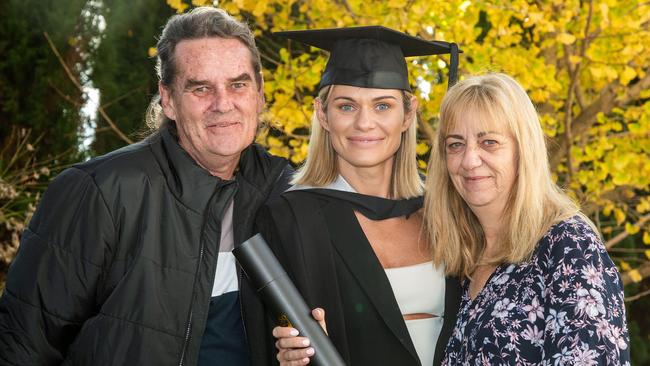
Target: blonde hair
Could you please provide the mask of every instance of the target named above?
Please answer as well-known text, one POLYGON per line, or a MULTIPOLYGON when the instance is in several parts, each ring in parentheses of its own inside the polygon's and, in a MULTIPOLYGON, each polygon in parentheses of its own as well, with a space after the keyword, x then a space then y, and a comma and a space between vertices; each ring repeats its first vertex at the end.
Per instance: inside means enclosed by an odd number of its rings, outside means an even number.
MULTIPOLYGON (((329 132, 320 125, 317 111, 314 111, 312 118, 310 139, 307 158, 304 163, 298 170, 294 176, 291 184, 307 185, 317 187, 323 187, 333 182, 337 177, 339 173, 337 165, 336 153, 332 145, 329 132)), ((408 129, 402 133, 400 145, 395 155, 392 171, 390 190, 391 197, 399 199, 416 197, 423 194, 423 184, 417 168, 416 148, 417 142, 417 114, 412 112, 412 120, 408 129)), ((329 85, 321 89, 317 97, 320 101, 323 113, 327 109, 329 96, 333 86, 329 85)), ((412 95, 406 91, 402 91, 405 112, 411 111, 411 101, 412 95)))
POLYGON ((443 100, 440 113, 440 123, 431 153, 427 176, 425 200, 425 211, 426 229, 431 241, 433 258, 437 264, 444 264, 447 274, 469 277, 478 264, 519 263, 530 258, 538 242, 553 224, 578 214, 593 226, 590 220, 580 213, 577 206, 553 181, 548 161, 545 139, 536 110, 524 89, 514 79, 504 74, 492 73, 484 75, 471 77, 460 82, 450 89, 443 100), (482 118, 478 122, 510 134, 516 143, 517 149, 516 177, 504 213, 504 230, 499 235, 498 250, 488 258, 482 258, 485 245, 485 236, 479 221, 454 187, 447 169, 446 160, 445 138, 460 120, 461 116, 471 111, 482 118))

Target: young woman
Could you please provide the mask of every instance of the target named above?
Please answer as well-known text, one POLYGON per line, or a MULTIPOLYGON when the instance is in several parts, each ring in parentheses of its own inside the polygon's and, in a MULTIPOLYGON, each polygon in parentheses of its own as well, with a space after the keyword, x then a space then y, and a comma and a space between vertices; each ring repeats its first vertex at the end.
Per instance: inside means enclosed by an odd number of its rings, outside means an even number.
MULTIPOLYGON (((295 186, 263 209, 257 221, 260 230, 311 307, 326 309, 328 334, 348 365, 432 365, 440 363, 442 352, 454 323, 459 293, 457 280, 445 278, 443 267, 432 264, 429 243, 423 235, 421 210, 423 186, 416 164, 416 120, 417 100, 410 92, 404 56, 449 52, 449 44, 428 42, 380 27, 290 32, 282 32, 285 36, 332 51, 316 99, 308 159, 294 178, 295 186)), ((282 363, 305 364, 313 348, 281 350, 277 357, 282 363)), ((301 344, 303 337, 288 338, 286 345, 301 344)), ((291 328, 277 328, 283 334, 291 335, 291 328)))
POLYGON ((462 278, 462 298, 457 322, 442 364, 577 365, 629 365, 629 338, 626 326, 622 284, 618 273, 592 223, 553 182, 548 164, 544 137, 535 108, 522 87, 504 73, 470 77, 451 88, 442 102, 437 142, 432 151, 426 187, 425 219, 432 243, 434 262, 444 267, 447 274, 462 278))

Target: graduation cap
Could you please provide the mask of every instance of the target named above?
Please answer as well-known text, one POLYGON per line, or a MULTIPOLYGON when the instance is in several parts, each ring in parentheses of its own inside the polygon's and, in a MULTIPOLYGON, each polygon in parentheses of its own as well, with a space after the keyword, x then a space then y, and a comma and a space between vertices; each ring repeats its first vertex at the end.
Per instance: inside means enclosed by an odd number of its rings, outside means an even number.
POLYGON ((440 41, 428 41, 381 26, 365 26, 359 27, 286 31, 273 33, 330 52, 330 56, 318 88, 335 84, 356 86, 365 88, 398 89, 411 91, 408 80, 408 72, 404 57, 443 54, 451 53, 449 78, 448 85, 452 86, 457 80, 458 57, 459 50, 456 44, 440 41))

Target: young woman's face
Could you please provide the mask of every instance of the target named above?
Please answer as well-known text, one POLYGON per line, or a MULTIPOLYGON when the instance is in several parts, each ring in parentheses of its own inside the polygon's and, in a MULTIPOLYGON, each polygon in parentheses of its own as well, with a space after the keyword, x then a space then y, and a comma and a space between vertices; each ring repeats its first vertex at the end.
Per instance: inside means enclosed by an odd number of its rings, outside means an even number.
MULTIPOLYGON (((340 171, 349 168, 369 168, 389 165, 392 169, 394 157, 400 145, 402 132, 408 129, 414 112, 405 112, 402 91, 394 89, 384 89, 364 88, 341 85, 335 85, 330 91, 326 110, 322 111, 321 104, 317 101, 316 108, 321 125, 329 133, 333 147, 337 154, 337 161, 340 171)), ((413 99, 411 111, 415 111, 417 107, 413 99)))
POLYGON ((481 211, 496 215, 502 214, 514 185, 517 173, 517 144, 510 134, 500 129, 485 128, 483 123, 480 123, 480 114, 470 110, 462 116, 456 125, 445 136, 446 165, 451 179, 457 191, 474 212, 481 211))

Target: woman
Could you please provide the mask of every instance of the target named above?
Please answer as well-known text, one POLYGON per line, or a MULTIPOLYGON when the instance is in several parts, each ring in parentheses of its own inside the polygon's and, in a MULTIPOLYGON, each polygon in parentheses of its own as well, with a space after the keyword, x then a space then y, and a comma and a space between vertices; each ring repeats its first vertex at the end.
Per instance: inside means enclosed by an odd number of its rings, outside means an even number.
POLYGON ((629 343, 620 277, 592 223, 554 183, 549 169, 543 132, 534 107, 524 90, 511 78, 501 73, 468 78, 451 88, 442 102, 437 142, 432 150, 426 189, 425 220, 432 243, 434 263, 444 266, 447 274, 462 277, 462 298, 457 322, 442 364, 593 365, 629 364, 629 343))
MULTIPOLYGON (((422 235, 422 183, 416 165, 416 121, 417 100, 410 92, 404 56, 449 52, 450 46, 444 42, 431 43, 381 27, 361 27, 348 29, 282 32, 284 36, 331 51, 316 100, 308 158, 294 179, 295 186, 261 211, 257 221, 260 230, 310 306, 327 310, 329 337, 349 365, 432 365, 440 363, 442 352, 454 322, 459 290, 457 281, 445 278, 442 267, 432 265, 429 245, 422 235)), ((298 358, 294 364, 305 364, 313 348, 280 352, 278 360, 286 361, 298 358)))

